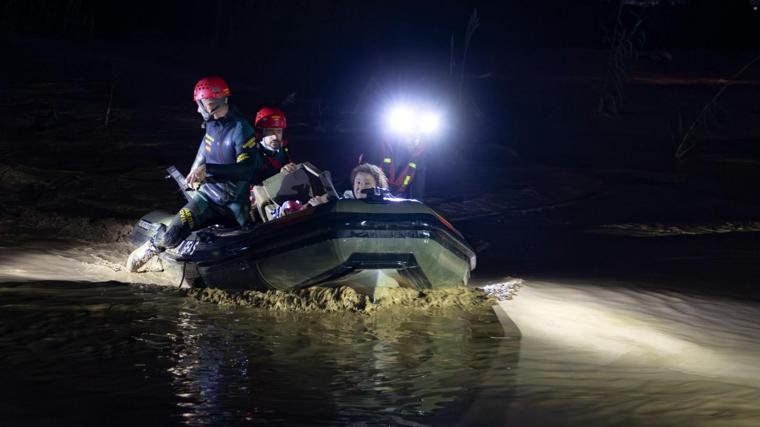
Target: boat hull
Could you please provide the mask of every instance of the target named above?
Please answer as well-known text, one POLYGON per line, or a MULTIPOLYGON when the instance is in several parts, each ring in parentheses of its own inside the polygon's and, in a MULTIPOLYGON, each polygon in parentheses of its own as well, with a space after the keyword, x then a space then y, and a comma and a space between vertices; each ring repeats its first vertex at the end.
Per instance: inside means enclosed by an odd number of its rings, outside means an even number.
MULTIPOLYGON (((304 210, 265 224, 240 228, 209 227, 195 232, 178 246, 162 253, 161 258, 165 270, 177 278, 179 284, 231 289, 245 289, 290 291, 316 285, 325 286, 350 286, 363 293, 378 297, 387 289, 398 287, 428 289, 465 286, 475 265, 475 254, 459 233, 441 217, 422 203, 410 200, 387 200, 371 202, 360 200, 342 200, 304 210)), ((161 223, 167 223, 169 216, 157 212, 147 215, 141 220, 133 236, 133 242, 138 244, 148 238, 161 223)))

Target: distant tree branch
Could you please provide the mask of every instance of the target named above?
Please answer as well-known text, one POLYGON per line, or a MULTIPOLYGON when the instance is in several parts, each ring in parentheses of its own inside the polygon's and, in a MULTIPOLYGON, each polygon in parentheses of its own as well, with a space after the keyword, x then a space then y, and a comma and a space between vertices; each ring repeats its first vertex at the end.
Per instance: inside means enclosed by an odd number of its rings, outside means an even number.
POLYGON ((741 75, 753 65, 760 60, 760 54, 748 62, 733 75, 727 81, 704 106, 698 115, 683 135, 675 154, 675 158, 682 158, 696 146, 696 142, 690 139, 697 129, 707 127, 711 121, 715 121, 716 111, 719 109, 718 100, 728 88, 736 82, 741 75))

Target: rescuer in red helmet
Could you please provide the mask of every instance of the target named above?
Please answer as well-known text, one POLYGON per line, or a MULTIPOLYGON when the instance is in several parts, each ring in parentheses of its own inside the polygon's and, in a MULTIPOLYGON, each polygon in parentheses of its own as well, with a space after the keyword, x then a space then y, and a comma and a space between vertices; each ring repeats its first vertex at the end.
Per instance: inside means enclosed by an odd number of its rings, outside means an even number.
POLYGON ((278 108, 272 107, 264 107, 259 110, 255 116, 254 125, 256 136, 259 142, 257 148, 263 159, 263 164, 260 170, 261 174, 256 180, 263 180, 272 176, 281 171, 288 173, 294 171, 296 166, 292 161, 288 146, 288 141, 284 137, 284 131, 287 126, 287 121, 284 112, 278 108))
POLYGON ((195 190, 191 200, 177 213, 168 226, 160 228, 152 238, 132 252, 127 261, 127 269, 132 272, 136 271, 155 255, 163 250, 176 247, 194 230, 225 219, 233 220, 242 225, 247 222, 249 186, 263 164, 262 158, 256 149, 256 141, 253 128, 241 113, 227 102, 231 94, 228 84, 220 77, 213 76, 200 79, 195 86, 193 98, 197 105, 197 111, 203 117, 205 132, 190 172, 186 178, 187 185, 195 190))

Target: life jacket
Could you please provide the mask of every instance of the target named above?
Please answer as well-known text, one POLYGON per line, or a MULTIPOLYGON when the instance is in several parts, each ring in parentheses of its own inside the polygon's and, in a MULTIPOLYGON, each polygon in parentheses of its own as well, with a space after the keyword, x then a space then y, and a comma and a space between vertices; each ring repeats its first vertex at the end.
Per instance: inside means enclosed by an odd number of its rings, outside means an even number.
POLYGON ((413 181, 416 174, 419 161, 424 152, 424 145, 420 144, 412 150, 411 154, 403 164, 402 168, 398 171, 400 157, 391 144, 387 142, 383 144, 383 156, 381 168, 386 175, 390 187, 394 194, 404 194, 413 181))

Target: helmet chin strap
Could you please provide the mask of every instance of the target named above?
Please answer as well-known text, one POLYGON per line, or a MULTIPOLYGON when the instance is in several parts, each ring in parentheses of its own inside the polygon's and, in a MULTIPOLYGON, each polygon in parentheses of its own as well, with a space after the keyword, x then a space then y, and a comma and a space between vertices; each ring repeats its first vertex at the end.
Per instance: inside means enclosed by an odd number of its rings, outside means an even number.
POLYGON ((224 105, 228 104, 228 97, 224 97, 222 103, 215 103, 216 107, 212 110, 208 110, 205 106, 202 100, 197 101, 201 115, 202 115, 204 122, 214 119, 214 113, 220 109, 224 105))

